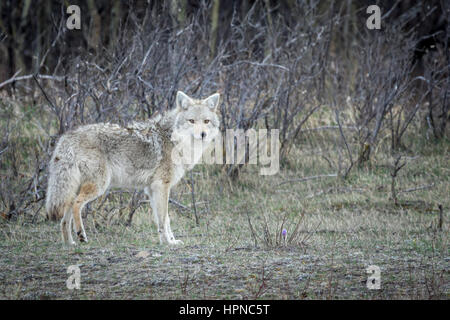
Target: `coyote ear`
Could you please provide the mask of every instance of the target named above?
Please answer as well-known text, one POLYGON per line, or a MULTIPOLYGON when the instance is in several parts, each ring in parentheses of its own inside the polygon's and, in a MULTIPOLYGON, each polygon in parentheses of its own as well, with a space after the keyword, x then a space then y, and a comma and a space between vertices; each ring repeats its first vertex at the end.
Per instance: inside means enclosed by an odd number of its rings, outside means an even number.
POLYGON ((193 103, 192 99, 184 93, 182 91, 178 91, 176 97, 176 106, 177 108, 188 109, 193 103))
POLYGON ((218 105, 219 105, 220 95, 219 93, 216 93, 205 99, 205 101, 210 109, 213 111, 215 111, 218 105))

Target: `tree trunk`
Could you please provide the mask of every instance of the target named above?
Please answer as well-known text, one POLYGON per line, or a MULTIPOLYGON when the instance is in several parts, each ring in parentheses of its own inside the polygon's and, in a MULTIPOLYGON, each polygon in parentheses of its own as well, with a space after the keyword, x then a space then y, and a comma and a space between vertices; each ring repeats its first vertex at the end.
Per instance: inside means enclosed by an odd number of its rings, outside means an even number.
POLYGON ((211 18, 211 23, 210 44, 210 56, 212 60, 215 57, 216 53, 217 37, 219 18, 219 16, 220 0, 214 0, 213 2, 211 18))

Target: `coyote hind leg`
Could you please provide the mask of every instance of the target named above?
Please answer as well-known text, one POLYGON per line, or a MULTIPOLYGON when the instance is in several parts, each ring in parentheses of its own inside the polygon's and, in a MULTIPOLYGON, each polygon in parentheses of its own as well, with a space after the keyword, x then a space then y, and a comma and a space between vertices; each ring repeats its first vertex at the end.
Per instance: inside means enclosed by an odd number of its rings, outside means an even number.
POLYGON ((78 238, 80 242, 88 242, 87 238, 81 215, 82 210, 84 205, 98 197, 100 195, 98 186, 92 183, 86 183, 81 186, 80 191, 74 202, 73 207, 73 216, 75 224, 75 228, 78 238))

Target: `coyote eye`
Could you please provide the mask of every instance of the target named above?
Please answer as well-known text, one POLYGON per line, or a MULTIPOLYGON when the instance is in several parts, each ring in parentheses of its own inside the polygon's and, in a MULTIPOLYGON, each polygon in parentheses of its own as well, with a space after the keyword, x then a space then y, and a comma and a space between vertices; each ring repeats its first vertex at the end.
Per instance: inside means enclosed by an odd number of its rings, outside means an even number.
POLYGON ((203 121, 205 122, 203 123, 207 124, 211 121, 207 119, 203 121))
POLYGON ((195 122, 194 119, 190 119, 188 120, 190 123, 194 123, 195 122))

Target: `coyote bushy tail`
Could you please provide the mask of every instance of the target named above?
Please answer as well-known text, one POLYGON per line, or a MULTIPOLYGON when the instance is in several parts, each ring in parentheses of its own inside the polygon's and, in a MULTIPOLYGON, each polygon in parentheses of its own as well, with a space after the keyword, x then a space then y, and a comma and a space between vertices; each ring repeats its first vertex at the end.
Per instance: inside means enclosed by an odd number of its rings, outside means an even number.
POLYGON ((78 192, 79 186, 79 170, 75 163, 69 160, 61 159, 56 156, 50 161, 50 168, 46 200, 47 219, 52 220, 60 220, 64 215, 65 211, 69 209, 78 192))

